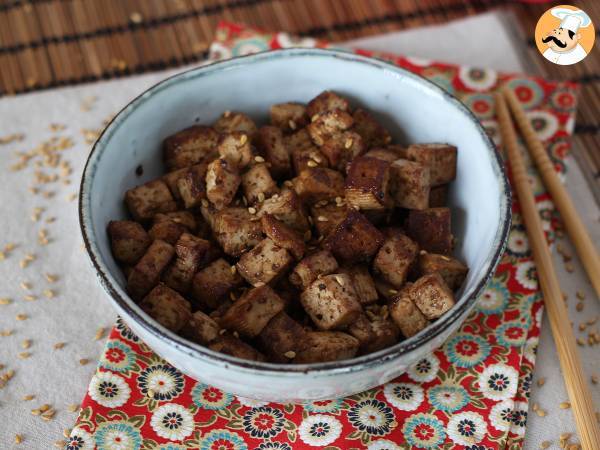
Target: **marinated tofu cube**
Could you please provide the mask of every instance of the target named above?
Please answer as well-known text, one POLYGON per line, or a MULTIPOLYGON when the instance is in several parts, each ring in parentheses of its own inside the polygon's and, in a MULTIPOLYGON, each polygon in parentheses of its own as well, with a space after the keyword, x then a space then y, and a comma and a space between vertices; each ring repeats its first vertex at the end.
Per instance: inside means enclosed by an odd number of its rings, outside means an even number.
POLYGON ((368 148, 377 147, 388 145, 391 141, 391 137, 388 131, 375 120, 369 112, 361 108, 357 108, 352 115, 354 120, 354 129, 362 138, 368 148))
POLYGON ((322 250, 307 256, 300 261, 293 270, 289 278, 290 282, 299 289, 305 289, 316 280, 319 276, 331 274, 337 271, 339 266, 336 260, 330 252, 326 250, 322 250))
POLYGON ((167 268, 163 276, 164 283, 171 288, 179 292, 184 294, 189 291, 193 277, 200 267, 211 245, 209 241, 197 237, 188 233, 183 233, 175 245, 175 251, 176 257, 172 264, 167 268))
POLYGON ((210 264, 206 267, 195 274, 192 281, 192 297, 198 304, 200 308, 207 310, 216 310, 229 296, 230 292, 243 284, 243 280, 237 272, 228 262, 221 258, 210 264))
POLYGON ((460 288, 464 281, 468 272, 468 267, 458 260, 449 256, 424 252, 420 252, 418 259, 418 270, 421 276, 434 273, 439 273, 448 287, 454 291, 460 288))
POLYGON ((261 222, 263 233, 277 245, 287 250, 292 256, 298 260, 301 259, 305 251, 305 246, 303 238, 298 232, 277 219, 273 216, 269 214, 264 214, 261 219, 261 222))
POLYGON ((151 239, 149 235, 139 223, 131 221, 110 221, 107 228, 108 233, 111 239, 111 247, 112 253, 115 259, 120 262, 129 265, 135 265, 144 254, 151 243, 151 239))
POLYGON ((396 296, 389 302, 389 309, 391 317, 402 333, 404 337, 408 338, 416 334, 427 327, 429 323, 427 319, 416 306, 410 298, 410 287, 406 287, 396 296))
POLYGON ((192 315, 190 303, 175 291, 171 289, 163 284, 159 284, 153 288, 140 304, 141 308, 154 319, 170 331, 177 332, 181 330, 189 321, 192 315))
POLYGON ((317 167, 328 167, 328 159, 317 147, 311 144, 311 145, 303 148, 299 148, 292 150, 291 155, 293 169, 295 174, 298 175, 304 170, 317 167))
POLYGON ((307 123, 306 106, 300 103, 289 102, 287 103, 273 104, 270 108, 270 116, 271 124, 278 127, 286 132, 294 131, 304 127, 307 123))
POLYGON ((336 331, 311 331, 306 333, 305 343, 295 357, 294 362, 300 364, 325 362, 349 359, 354 357, 358 353, 359 341, 355 338, 347 333, 336 331))
POLYGON ((429 175, 429 168, 418 163, 402 159, 398 159, 390 165, 391 194, 394 200, 396 206, 409 209, 417 209, 421 210, 429 207, 430 182, 429 175))
POLYGON ((315 168, 317 167, 304 170, 295 178, 292 181, 295 191, 301 200, 308 203, 318 202, 322 200, 327 200, 344 195, 344 178, 342 174, 334 170, 325 168, 315 168))
POLYGON ((438 208, 431 208, 423 210, 410 210, 406 224, 406 230, 409 237, 416 241, 421 249, 431 253, 436 253, 444 255, 451 255, 453 247, 453 237, 451 231, 451 212, 449 208, 443 207, 438 208))
POLYGON ((323 247, 331 251, 337 259, 349 264, 363 262, 368 262, 377 252, 383 243, 384 239, 382 233, 365 218, 365 216, 356 211, 351 209, 344 220, 338 224, 332 232, 323 240, 323 247))
POLYGON ((251 118, 245 114, 240 112, 225 111, 222 115, 214 124, 214 127, 219 133, 224 134, 237 132, 246 134, 250 139, 253 139, 257 132, 257 126, 251 118))
POLYGON ((209 344, 219 337, 220 326, 216 321, 201 311, 196 311, 191 316, 187 324, 182 328, 181 332, 183 336, 194 342, 205 346, 209 344))
POLYGON ((313 117, 314 115, 323 113, 328 111, 337 110, 347 111, 349 108, 349 104, 347 100, 341 96, 331 91, 324 91, 309 102, 306 109, 306 113, 308 117, 313 117))
POLYGON ((356 265, 342 268, 340 272, 345 273, 350 276, 352 283, 357 294, 360 303, 364 306, 377 302, 379 296, 373 279, 366 265, 356 265))
POLYGON ((311 123, 306 127, 309 133, 311 138, 316 145, 320 147, 329 139, 340 134, 340 133, 349 129, 353 124, 352 116, 346 112, 341 110, 332 110, 311 117, 311 123))
POLYGON ((291 362, 302 347, 306 338, 306 332, 303 327, 283 311, 273 317, 262 330, 258 337, 260 343, 260 347, 273 361, 284 363, 291 362))
POLYGON ((162 180, 166 183, 172 195, 175 200, 180 200, 181 196, 179 192, 178 184, 178 180, 183 177, 187 173, 188 167, 183 168, 179 169, 169 172, 162 176, 162 180))
POLYGON ((152 240, 161 240, 173 245, 177 242, 181 235, 189 230, 185 226, 172 220, 155 219, 154 223, 148 232, 149 235, 152 240))
POLYGON ((157 179, 131 189, 126 192, 125 197, 125 201, 129 211, 136 221, 141 222, 150 220, 155 214, 176 211, 177 205, 166 183, 162 179, 157 179))
POLYGON ((284 136, 284 144, 290 153, 292 153, 295 151, 307 149, 312 148, 316 148, 313 142, 307 129, 303 128, 294 133, 284 136))
POLYGON ((153 218, 153 223, 156 223, 164 221, 171 221, 182 225, 189 231, 193 232, 197 230, 198 224, 195 216, 191 212, 187 211, 177 211, 169 213, 164 213, 156 214, 153 218))
POLYGON ((374 352, 393 345, 398 342, 400 333, 398 328, 391 320, 380 317, 374 317, 371 321, 366 314, 361 314, 355 322, 348 327, 348 333, 356 338, 359 342, 359 349, 361 354, 366 354, 374 352))
POLYGON ((260 163, 250 167, 247 172, 242 175, 241 181, 244 194, 249 204, 255 204, 261 202, 279 192, 279 188, 271 176, 271 175, 266 164, 260 163))
POLYGON ((300 299, 305 310, 310 317, 318 329, 323 330, 343 329, 358 318, 362 311, 358 296, 354 288, 351 278, 345 274, 338 273, 329 275, 322 276, 309 285, 302 293, 300 299))
POLYGON ((241 132, 233 132, 221 136, 217 148, 220 157, 228 161, 232 166, 236 167, 240 170, 246 167, 252 162, 254 157, 250 141, 247 135, 241 132))
POLYGON ((241 182, 241 178, 238 173, 237 168, 224 159, 220 158, 215 160, 208 165, 206 176, 206 194, 208 199, 215 207, 218 210, 222 209, 230 204, 235 196, 241 182))
POLYGON ((278 178, 286 176, 291 173, 291 165, 290 152, 284 143, 283 134, 282 130, 274 126, 264 126, 259 129, 258 136, 258 146, 267 161, 270 165, 270 170, 274 177, 278 178))
POLYGON ((225 334, 225 335, 220 336, 207 347, 215 351, 242 359, 256 361, 265 361, 266 359, 263 354, 262 354, 248 344, 233 336, 225 334))
POLYGON ((311 228, 308 221, 302 204, 296 193, 289 189, 283 189, 280 194, 275 194, 271 197, 267 199, 261 204, 257 214, 259 218, 266 214, 271 214, 277 219, 283 222, 290 227, 303 233, 311 228))
POLYGON ((258 244, 262 239, 262 228, 258 217, 249 213, 246 208, 230 207, 217 212, 214 216, 212 228, 214 236, 226 254, 231 256, 238 257, 243 253, 258 244))
POLYGON ((346 172, 348 164, 355 158, 361 155, 365 152, 366 148, 360 135, 352 131, 345 131, 333 135, 325 139, 320 147, 320 151, 327 157, 328 161, 332 167, 339 171, 346 172))
POLYGON ((243 278, 255 287, 274 282, 286 273, 293 261, 292 257, 285 248, 281 247, 269 238, 265 238, 251 250, 243 254, 236 265, 238 271, 243 278))
POLYGON ((391 200, 389 193, 390 163, 380 159, 365 157, 360 157, 353 160, 348 171, 345 188, 345 197, 349 205, 356 207, 362 210, 381 210, 391 206, 391 200))
POLYGON ((127 290, 133 299, 137 301, 141 299, 158 284, 162 273, 173 257, 175 252, 173 246, 161 240, 155 240, 148 248, 146 252, 134 267, 128 277, 127 290))
POLYGON ((200 163, 189 168, 184 176, 178 179, 177 184, 181 197, 184 203, 185 208, 191 208, 199 205, 202 200, 206 198, 206 176, 208 165, 207 163, 200 163))
POLYGON ((418 254, 418 245, 404 234, 399 234, 395 236, 387 239, 380 248, 373 262, 373 267, 374 273, 381 276, 389 283, 397 289, 401 288, 405 282, 410 269, 418 254))
POLYGON ((457 152, 457 147, 447 144, 432 143, 430 144, 416 144, 410 145, 407 149, 407 159, 420 163, 430 169, 430 180, 432 185, 435 186, 448 183, 454 180, 456 176, 457 152))
POLYGON ((443 207, 447 206, 448 184, 436 186, 430 188, 429 201, 429 207, 432 208, 443 207))
POLYGON ((432 320, 437 319, 453 307, 455 303, 453 294, 449 287, 448 287, 439 273, 424 275, 412 284, 409 291, 410 298, 427 319, 432 320))
POLYGON ((365 157, 369 157, 383 160, 391 163, 401 158, 397 150, 399 146, 389 146, 387 147, 377 147, 373 148, 364 154, 365 157))
POLYGON ((218 141, 219 135, 213 128, 207 126, 197 125, 183 130, 166 138, 163 143, 163 150, 164 162, 169 170, 174 170, 194 165, 201 162, 215 150, 218 141))
POLYGON ((273 289, 266 285, 249 289, 240 299, 236 300, 233 304, 222 317, 220 321, 221 325, 230 330, 236 331, 241 335, 250 338, 258 336, 271 319, 285 308, 285 302, 273 289))
POLYGON ((319 235, 324 237, 328 236, 335 227, 345 219, 348 213, 348 209, 344 202, 338 203, 329 203, 326 205, 315 205, 311 207, 311 215, 313 223, 319 235))

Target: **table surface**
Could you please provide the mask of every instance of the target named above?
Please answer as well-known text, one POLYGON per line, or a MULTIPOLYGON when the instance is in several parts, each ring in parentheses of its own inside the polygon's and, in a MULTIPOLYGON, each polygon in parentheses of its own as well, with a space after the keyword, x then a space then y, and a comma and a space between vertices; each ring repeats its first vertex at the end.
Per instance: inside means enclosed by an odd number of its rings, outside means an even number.
MULTIPOLYGON (((99 328, 108 328, 114 323, 115 315, 97 281, 83 250, 78 225, 76 202, 72 199, 95 131, 102 127, 103 121, 141 91, 172 72, 168 71, 119 80, 48 91, 0 100, 0 136, 24 132, 24 141, 0 145, 0 170, 6 188, 0 193, 5 220, 0 245, 0 249, 12 241, 18 245, 0 263, 1 288, 0 298, 11 298, 13 303, 0 306, 0 330, 14 330, 13 335, 0 337, 0 363, 15 371, 15 375, 0 392, 0 448, 11 448, 15 433, 22 434, 27 444, 18 448, 46 449, 62 437, 62 430, 73 425, 76 415, 68 411, 70 405, 79 403, 85 393, 103 343, 95 338, 99 328), (36 156, 23 171, 11 171, 11 166, 19 160, 15 151, 31 150, 56 135, 70 138, 57 141, 59 151, 71 166, 70 184, 54 183, 43 186, 40 193, 33 195, 28 188, 34 184, 36 156), (46 422, 29 411, 47 403, 58 411, 53 419, 46 422), (47 230, 48 245, 39 245, 40 230, 47 230), (20 263, 29 252, 36 258, 21 269, 20 263), (53 132, 50 124, 65 124, 67 129, 53 132), (43 276, 48 273, 59 277, 53 284, 43 276), (31 283, 30 292, 19 286, 22 282, 31 283), (30 393, 36 398, 26 402, 21 397, 30 393), (26 314, 27 320, 16 321, 17 314, 26 314), (24 340, 31 340, 31 348, 23 349, 24 340), (32 353, 28 358, 18 359, 21 352, 32 353), (53 349, 58 342, 65 342, 63 349, 53 349), (54 292, 53 298, 46 298, 48 288, 54 292), (46 199, 41 192, 55 192, 46 199), (35 208, 42 208, 37 221, 35 208), (26 300, 27 295, 35 296, 37 300, 26 300)), ((502 18, 497 14, 489 14, 456 23, 352 41, 350 45, 436 59, 463 64, 476 61, 477 65, 512 71, 522 71, 522 59, 502 18), (489 52, 483 43, 494 38, 497 51, 489 52), (475 33, 482 39, 468 39, 475 33)), ((560 433, 575 431, 570 410, 560 410, 558 404, 567 399, 548 323, 544 320, 534 380, 546 379, 544 387, 533 386, 531 405, 537 404, 549 413, 543 418, 530 412, 525 448, 536 449, 541 441, 557 442, 560 433)), ((564 291, 569 295, 569 311, 575 325, 599 315, 600 306, 577 260, 573 260, 575 273, 567 273, 561 258, 555 257, 556 264, 564 291), (575 294, 579 289, 585 293, 584 310, 577 313, 575 294)), ((566 184, 596 243, 600 243, 599 211, 577 165, 570 161, 566 184)), ((597 348, 584 346, 581 350, 587 375, 600 374, 600 356, 597 348)), ((593 385, 594 404, 600 405, 600 391, 593 385)), ((570 244, 565 241, 561 245, 574 254, 570 244)))

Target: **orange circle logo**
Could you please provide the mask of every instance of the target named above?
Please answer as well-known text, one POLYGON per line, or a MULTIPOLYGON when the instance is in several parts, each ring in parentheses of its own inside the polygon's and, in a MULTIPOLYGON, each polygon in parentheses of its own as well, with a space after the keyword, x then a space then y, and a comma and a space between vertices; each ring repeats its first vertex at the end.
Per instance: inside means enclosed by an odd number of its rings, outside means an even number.
POLYGON ((590 17, 585 11, 570 5, 559 5, 548 10, 539 18, 535 31, 535 43, 541 54, 550 62, 560 65, 571 65, 583 60, 592 49, 595 38, 595 29, 590 17))

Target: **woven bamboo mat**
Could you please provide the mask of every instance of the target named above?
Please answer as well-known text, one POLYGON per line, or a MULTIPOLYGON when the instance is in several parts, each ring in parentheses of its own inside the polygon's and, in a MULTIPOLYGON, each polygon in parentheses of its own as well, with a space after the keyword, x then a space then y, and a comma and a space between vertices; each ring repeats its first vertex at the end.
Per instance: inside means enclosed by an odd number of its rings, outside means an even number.
MULTIPOLYGON (((296 34, 322 37, 332 41, 340 41, 394 30, 439 23, 499 7, 513 10, 521 23, 523 45, 536 52, 531 36, 538 18, 549 5, 528 5, 500 0, 166 0, 0 0, 0 95, 8 95, 69 84, 128 75, 194 62, 204 58, 217 23, 221 20, 235 21, 269 30, 283 30, 296 34)), ((552 78, 576 80, 583 85, 577 121, 575 156, 580 160, 596 196, 600 199, 600 63, 600 42, 583 62, 571 67, 554 66, 535 53, 531 59, 536 62, 539 74, 552 78)), ((596 0, 582 0, 575 3, 589 13, 592 18, 600 18, 600 3, 596 0)))

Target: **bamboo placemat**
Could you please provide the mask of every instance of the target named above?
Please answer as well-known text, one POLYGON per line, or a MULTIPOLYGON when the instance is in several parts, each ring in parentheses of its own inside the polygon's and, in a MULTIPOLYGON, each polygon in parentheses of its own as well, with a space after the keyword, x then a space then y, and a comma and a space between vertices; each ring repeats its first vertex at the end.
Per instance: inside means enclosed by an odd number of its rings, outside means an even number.
MULTIPOLYGON (((521 21, 523 39, 527 44, 540 75, 550 78, 575 80, 583 85, 577 120, 575 153, 598 199, 600 195, 600 116, 594 113, 600 109, 600 52, 598 45, 584 61, 574 66, 555 66, 539 56, 531 38, 537 19, 551 4, 524 4, 502 0, 173 0, 0 0, 0 95, 8 95, 69 84, 121 76, 199 61, 205 56, 217 24, 221 20, 241 22, 268 30, 283 30, 295 34, 316 36, 332 41, 338 41, 412 27, 435 24, 500 7, 511 9, 521 21)), ((600 3, 596 0, 583 0, 575 3, 595 18, 600 18, 600 3)))

